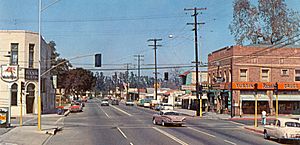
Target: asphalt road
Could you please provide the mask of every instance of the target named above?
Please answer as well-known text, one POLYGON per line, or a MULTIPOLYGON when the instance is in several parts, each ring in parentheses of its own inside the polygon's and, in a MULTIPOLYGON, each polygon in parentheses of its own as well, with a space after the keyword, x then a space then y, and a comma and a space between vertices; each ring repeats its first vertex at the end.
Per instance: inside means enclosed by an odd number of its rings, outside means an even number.
POLYGON ((274 144, 278 144, 274 141, 270 140, 264 140, 262 135, 251 132, 243 129, 242 125, 230 121, 220 120, 213 120, 187 117, 187 123, 182 127, 174 127, 170 126, 166 127, 152 124, 152 116, 155 111, 135 106, 126 106, 122 104, 114 106, 100 106, 100 100, 89 100, 83 112, 70 114, 70 115, 62 120, 64 126, 63 130, 59 132, 48 141, 47 144, 56 145, 62 144, 67 145, 130 145, 174 145, 179 144, 202 145, 200 144, 209 145, 235 145, 274 144))

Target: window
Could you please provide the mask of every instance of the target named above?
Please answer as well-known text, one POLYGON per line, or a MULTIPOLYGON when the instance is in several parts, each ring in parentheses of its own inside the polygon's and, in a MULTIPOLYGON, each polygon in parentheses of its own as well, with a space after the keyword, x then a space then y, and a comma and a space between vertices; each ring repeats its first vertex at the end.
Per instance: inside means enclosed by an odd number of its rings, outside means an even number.
POLYGON ((261 78, 262 82, 268 82, 269 80, 269 69, 262 69, 262 73, 261 78))
POLYGON ((240 81, 247 81, 247 69, 240 69, 240 81))
POLYGON ((33 68, 34 56, 34 46, 36 45, 32 44, 29 44, 29 63, 28 67, 31 68, 33 68))
POLYGON ((289 74, 289 70, 287 69, 281 69, 281 75, 286 76, 290 75, 289 74))
POLYGON ((11 60, 10 64, 13 65, 17 65, 18 63, 18 43, 11 43, 11 60))
POLYGON ((300 70, 295 70, 295 81, 300 81, 300 70))
POLYGON ((14 83, 11 87, 11 105, 13 106, 17 106, 17 96, 18 92, 17 94, 18 90, 18 85, 14 83))

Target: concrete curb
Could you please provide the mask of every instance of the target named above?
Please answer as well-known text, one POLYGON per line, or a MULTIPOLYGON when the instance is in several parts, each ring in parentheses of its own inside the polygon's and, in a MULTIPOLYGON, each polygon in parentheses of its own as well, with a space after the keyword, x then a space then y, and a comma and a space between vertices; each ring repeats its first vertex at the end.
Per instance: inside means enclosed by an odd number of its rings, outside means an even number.
POLYGON ((64 127, 58 127, 48 130, 44 131, 45 134, 55 135, 57 132, 62 131, 62 128, 64 127))
POLYGON ((261 130, 250 127, 245 126, 244 129, 252 131, 258 133, 262 134, 265 133, 261 130))

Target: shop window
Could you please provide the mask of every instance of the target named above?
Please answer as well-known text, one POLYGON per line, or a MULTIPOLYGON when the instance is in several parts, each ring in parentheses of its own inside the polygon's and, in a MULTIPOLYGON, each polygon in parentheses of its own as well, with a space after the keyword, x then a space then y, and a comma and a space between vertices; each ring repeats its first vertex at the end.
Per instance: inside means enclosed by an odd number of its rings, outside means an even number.
POLYGON ((262 69, 261 76, 262 83, 263 82, 269 82, 269 69, 262 69))
POLYGON ((13 84, 11 87, 11 105, 13 106, 17 106, 17 95, 18 93, 17 94, 18 90, 17 87, 18 89, 18 85, 17 84, 13 84))
POLYGON ((295 70, 295 81, 300 81, 300 70, 295 70))
POLYGON ((247 69, 240 69, 240 81, 247 81, 247 69))

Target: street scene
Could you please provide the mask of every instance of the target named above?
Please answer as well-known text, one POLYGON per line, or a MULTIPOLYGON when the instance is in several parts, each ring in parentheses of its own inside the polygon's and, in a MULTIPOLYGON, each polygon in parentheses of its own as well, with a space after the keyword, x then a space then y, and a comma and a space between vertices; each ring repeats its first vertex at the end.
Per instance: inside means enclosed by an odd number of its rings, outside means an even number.
POLYGON ((246 145, 277 144, 300 144, 300 1, 288 0, 230 0, 226 1, 212 0, 132 0, 128 1, 120 0, 105 1, 93 0, 42 0, 20 1, 16 0, 0 1, 0 145, 157 145, 246 145))

